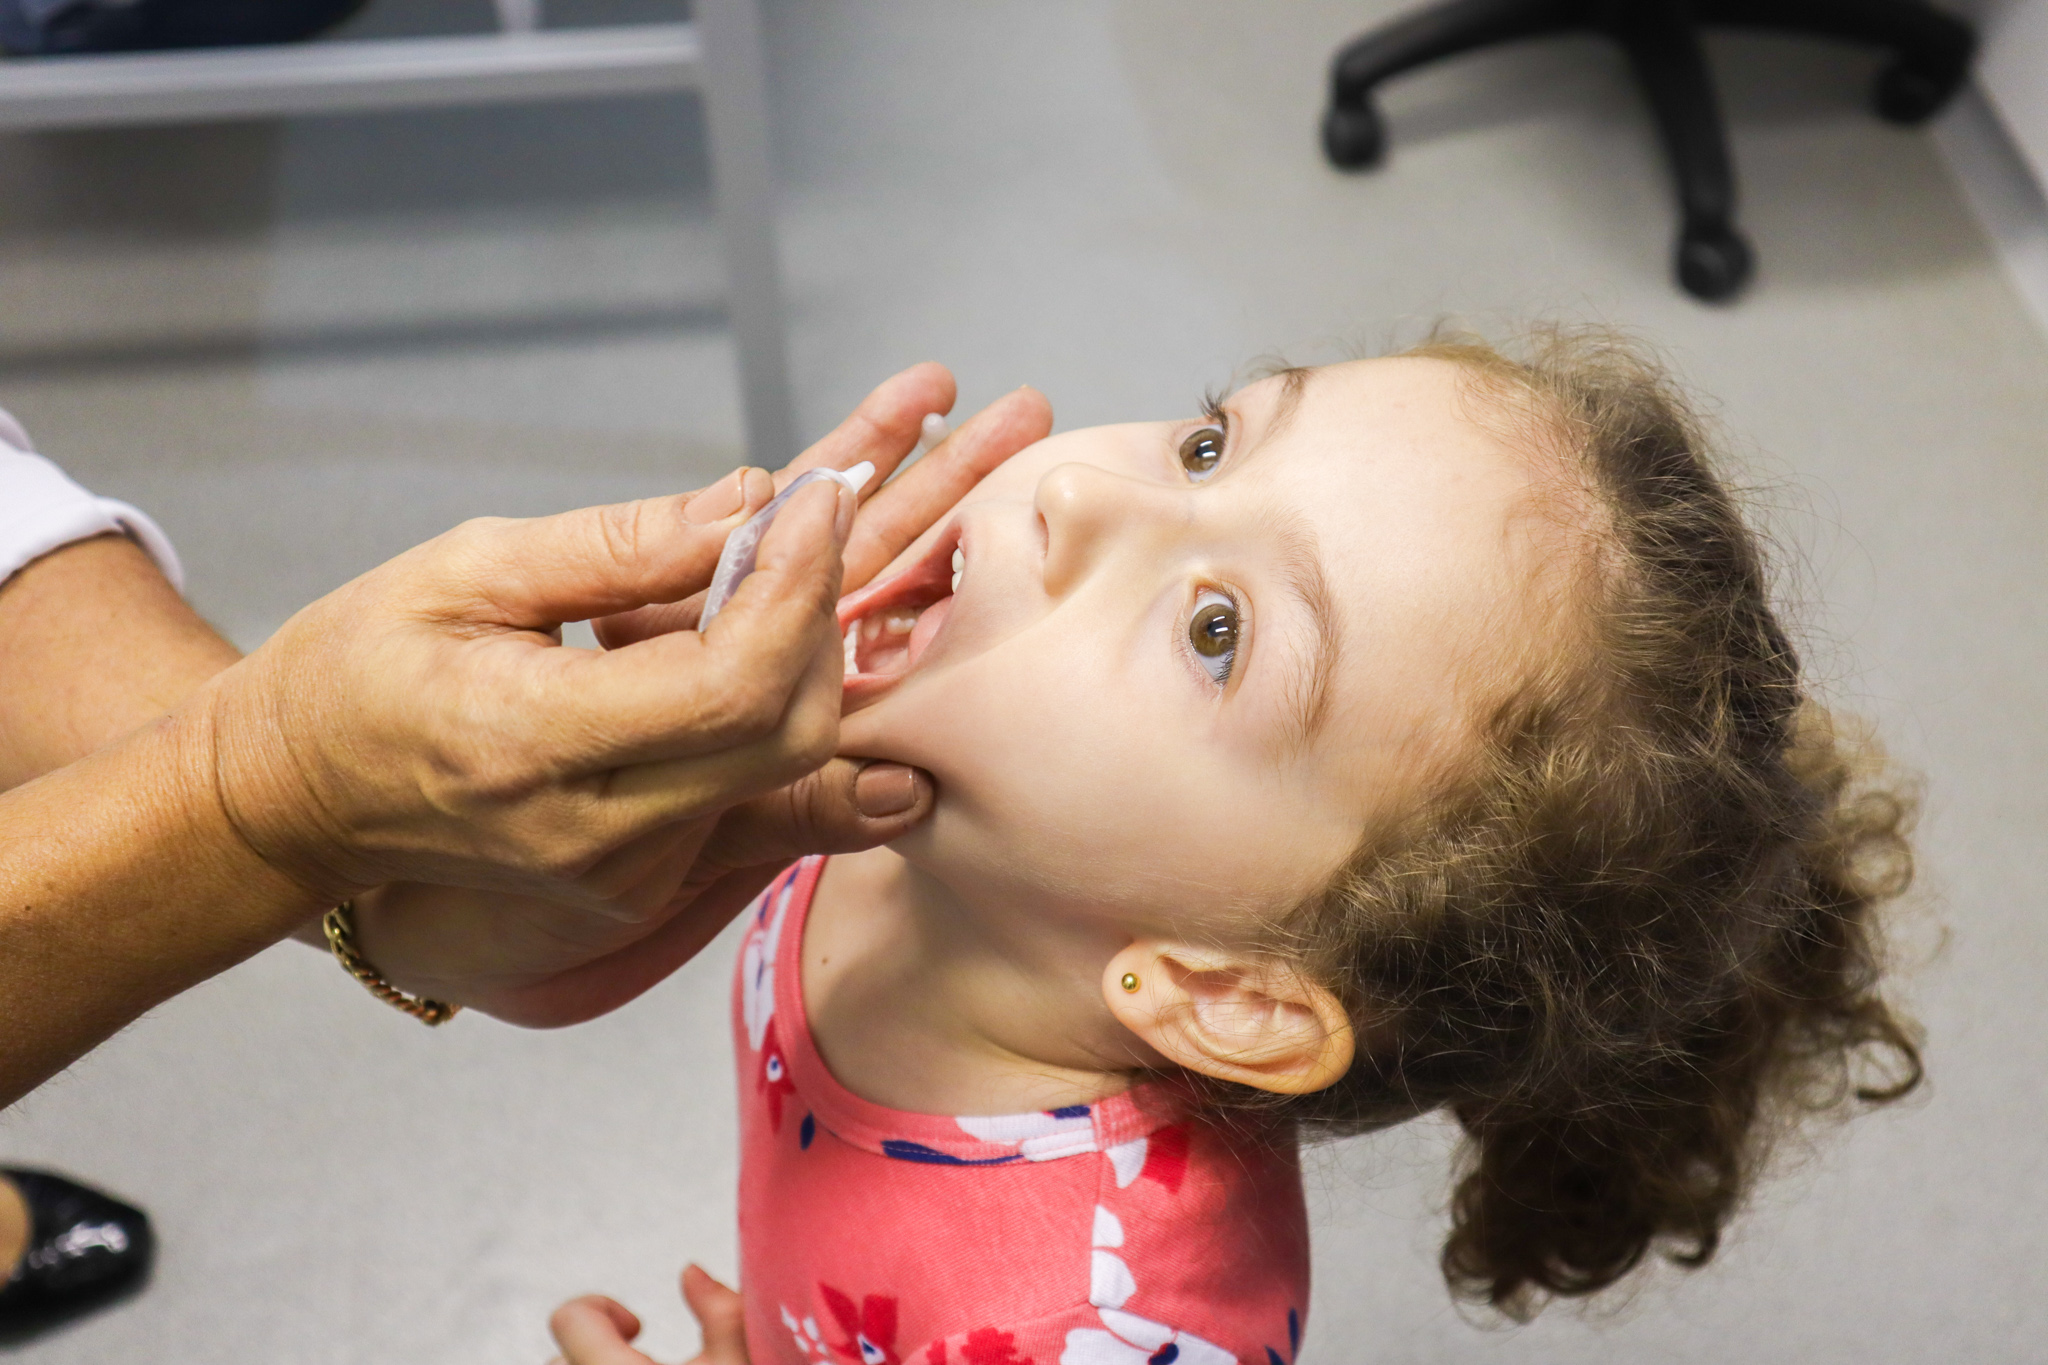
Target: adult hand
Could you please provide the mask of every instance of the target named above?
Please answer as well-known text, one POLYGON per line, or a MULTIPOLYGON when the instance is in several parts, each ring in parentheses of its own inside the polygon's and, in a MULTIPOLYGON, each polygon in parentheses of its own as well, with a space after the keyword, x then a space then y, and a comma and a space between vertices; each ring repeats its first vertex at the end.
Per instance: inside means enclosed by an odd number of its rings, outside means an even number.
MULTIPOLYGON (((395 880, 424 880, 552 898, 588 920, 614 915, 613 899, 679 856, 646 836, 691 821, 708 832, 721 812, 816 769, 835 749, 843 662, 834 613, 854 500, 828 485, 795 499, 759 548, 759 568, 711 630, 655 637, 609 653, 560 649, 558 623, 685 597, 705 584, 727 534, 771 494, 770 475, 746 470, 701 493, 522 522, 474 521, 377 569, 301 612, 255 655, 220 672, 164 717, 0 796, 0 1030, 0 1102, 11 1100, 154 1004, 277 940, 334 900, 395 880)), ((5 594, 17 607, 63 577, 38 570, 5 594)), ((49 757, 22 750, 11 762, 32 768, 49 757)))
MULTIPOLYGON (((622 1305, 603 1295, 586 1295, 563 1305, 551 1316, 550 1330, 562 1352, 555 1365, 658 1365, 652 1359, 628 1344, 641 1332, 640 1319, 622 1305)), ((701 1329, 703 1350, 685 1365, 749 1365, 742 1296, 692 1264, 684 1270, 681 1281, 682 1293, 701 1329)))
POLYGON ((666 636, 607 654, 559 648, 559 623, 689 592, 707 578, 725 537, 769 493, 766 473, 742 470, 699 496, 657 499, 526 521, 473 521, 388 563, 298 613, 258 652, 213 680, 173 717, 197 726, 226 816, 249 849, 302 886, 334 900, 392 880, 415 879, 541 895, 600 911, 619 885, 641 875, 633 841, 661 826, 710 815, 807 772, 830 757, 836 739, 840 662, 833 610, 839 590, 839 549, 852 525, 853 498, 824 487, 795 499, 761 546, 759 571, 732 600, 733 628, 666 636))
MULTIPOLYGON (((1051 433, 1051 406, 1039 391, 1022 387, 993 402, 891 482, 881 483, 915 446, 926 413, 949 413, 956 395, 953 378, 943 366, 927 362, 885 380, 837 429, 774 475, 777 491, 811 468, 849 468, 863 460, 875 461, 880 477, 872 481, 844 553, 844 593, 866 585, 1000 463, 1051 433)), ((695 628, 704 596, 701 590, 682 601, 644 607, 591 622, 601 643, 611 650, 671 632, 695 628)))
MULTIPOLYGON (((391 885, 357 900, 357 932, 362 952, 393 982, 421 995, 464 1003, 514 1022, 546 1027, 581 1021, 616 1007, 658 982, 697 952, 789 861, 808 853, 857 851, 896 838, 930 812, 930 779, 904 767, 837 757, 808 775, 708 819, 672 824, 653 831, 615 855, 616 876, 593 915, 589 903, 545 895, 519 897, 416 885, 391 885)), ((861 587, 947 512, 992 468, 1050 431, 1050 409, 1041 395, 1023 388, 992 404, 888 485, 873 481, 844 550, 844 591, 861 587)), ((812 467, 846 468, 870 459, 884 478, 913 450, 924 414, 949 411, 954 398, 953 378, 942 366, 926 364, 901 373, 877 388, 841 426, 775 477, 778 487, 812 467)), ((625 653, 695 627, 702 592, 596 622, 601 641, 625 653)))

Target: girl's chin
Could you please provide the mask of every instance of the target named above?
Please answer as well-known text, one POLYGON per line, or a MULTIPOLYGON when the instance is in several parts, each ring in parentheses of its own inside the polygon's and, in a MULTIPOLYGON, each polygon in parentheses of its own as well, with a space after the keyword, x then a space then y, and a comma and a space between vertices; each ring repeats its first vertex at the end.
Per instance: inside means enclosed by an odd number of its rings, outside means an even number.
POLYGON ((914 712, 916 706, 899 706, 901 698, 891 692, 859 704, 850 697, 845 700, 840 726, 840 751, 842 755, 877 761, 899 762, 921 767, 925 764, 907 754, 914 746, 904 743, 904 735, 916 733, 909 725, 898 722, 899 713, 914 712))
POLYGON ((933 815, 884 846, 888 851, 917 872, 947 887, 973 884, 969 861, 962 858, 956 840, 948 837, 939 820, 939 812, 935 811, 933 815))
POLYGON ((929 755, 942 733, 948 745, 958 743, 961 719, 957 688, 950 687, 946 663, 935 659, 908 674, 878 678, 867 675, 850 675, 843 680, 840 733, 842 749, 852 752, 855 744, 874 746, 857 751, 870 756, 887 755, 900 761, 926 766, 925 761, 898 756, 897 750, 910 750, 929 755))

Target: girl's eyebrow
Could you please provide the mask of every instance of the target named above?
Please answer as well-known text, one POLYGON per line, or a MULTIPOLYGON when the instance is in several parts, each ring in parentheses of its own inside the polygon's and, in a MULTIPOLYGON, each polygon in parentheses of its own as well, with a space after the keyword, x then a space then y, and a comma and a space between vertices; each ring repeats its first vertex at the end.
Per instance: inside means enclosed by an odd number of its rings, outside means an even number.
POLYGON ((1276 549, 1279 578, 1307 621, 1308 648, 1305 659, 1295 650, 1299 664, 1283 681, 1291 723, 1288 728, 1291 752, 1299 752, 1313 739, 1326 714, 1330 684, 1341 649, 1342 640, 1313 525, 1298 508, 1275 508, 1268 512, 1269 532, 1276 549))
MULTIPOLYGON (((1281 391, 1266 411, 1256 433, 1256 439, 1240 449, 1233 458, 1235 462, 1241 464, 1257 455, 1265 446, 1282 435, 1297 413, 1304 398, 1307 385, 1315 371, 1304 367, 1291 367, 1267 377, 1281 379, 1281 391)), ((1206 405, 1212 413, 1224 412, 1238 395, 1234 394, 1222 399, 1209 397, 1206 405)))
POLYGON ((1277 372, 1275 377, 1282 379, 1282 390, 1268 417, 1261 435, 1261 442, 1276 437, 1282 433, 1298 411, 1313 370, 1307 367, 1296 366, 1277 372))
MULTIPOLYGON (((1296 652, 1301 663, 1282 684, 1290 712, 1289 753, 1300 753, 1316 735, 1326 713, 1331 681, 1342 642, 1314 527, 1298 508, 1271 508, 1265 513, 1269 534, 1277 550, 1279 577, 1307 620, 1309 645, 1305 657, 1296 652)), ((1313 369, 1297 366, 1277 372, 1282 390, 1267 414, 1256 443, 1239 458, 1244 460, 1281 435, 1300 409, 1313 369)))

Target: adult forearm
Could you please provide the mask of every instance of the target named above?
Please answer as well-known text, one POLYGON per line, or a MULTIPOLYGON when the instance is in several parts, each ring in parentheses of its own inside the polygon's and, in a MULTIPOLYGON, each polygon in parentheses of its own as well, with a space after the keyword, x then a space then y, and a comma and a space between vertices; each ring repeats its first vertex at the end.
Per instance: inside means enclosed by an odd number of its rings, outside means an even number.
POLYGON ((18 785, 82 757, 178 705, 207 680, 236 661, 238 652, 192 611, 146 553, 126 537, 109 535, 68 545, 29 564, 0 586, 0 790, 18 785))
POLYGON ((206 716, 185 711, 0 797, 0 1076, 0 1104, 10 1103, 148 1009, 258 951, 320 908, 320 897, 268 866, 235 834, 215 793, 206 716))

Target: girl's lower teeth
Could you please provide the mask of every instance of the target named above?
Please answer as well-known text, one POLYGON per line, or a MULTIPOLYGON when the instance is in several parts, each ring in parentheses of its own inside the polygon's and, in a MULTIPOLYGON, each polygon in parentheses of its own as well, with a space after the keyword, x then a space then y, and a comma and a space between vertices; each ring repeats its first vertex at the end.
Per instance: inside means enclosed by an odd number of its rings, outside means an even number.
MULTIPOLYGON (((847 676, 882 676, 902 673, 909 667, 911 639, 927 609, 947 598, 939 597, 934 602, 883 609, 848 624, 843 636, 844 666, 847 676)), ((949 595, 958 593, 963 577, 965 561, 964 553, 957 547, 952 551, 949 595)), ((932 623, 936 628, 940 623, 936 617, 932 623)))
POLYGON ((845 667, 848 674, 899 672, 907 662, 907 640, 915 629, 923 608, 907 609, 899 608, 849 624, 844 636, 845 667))

